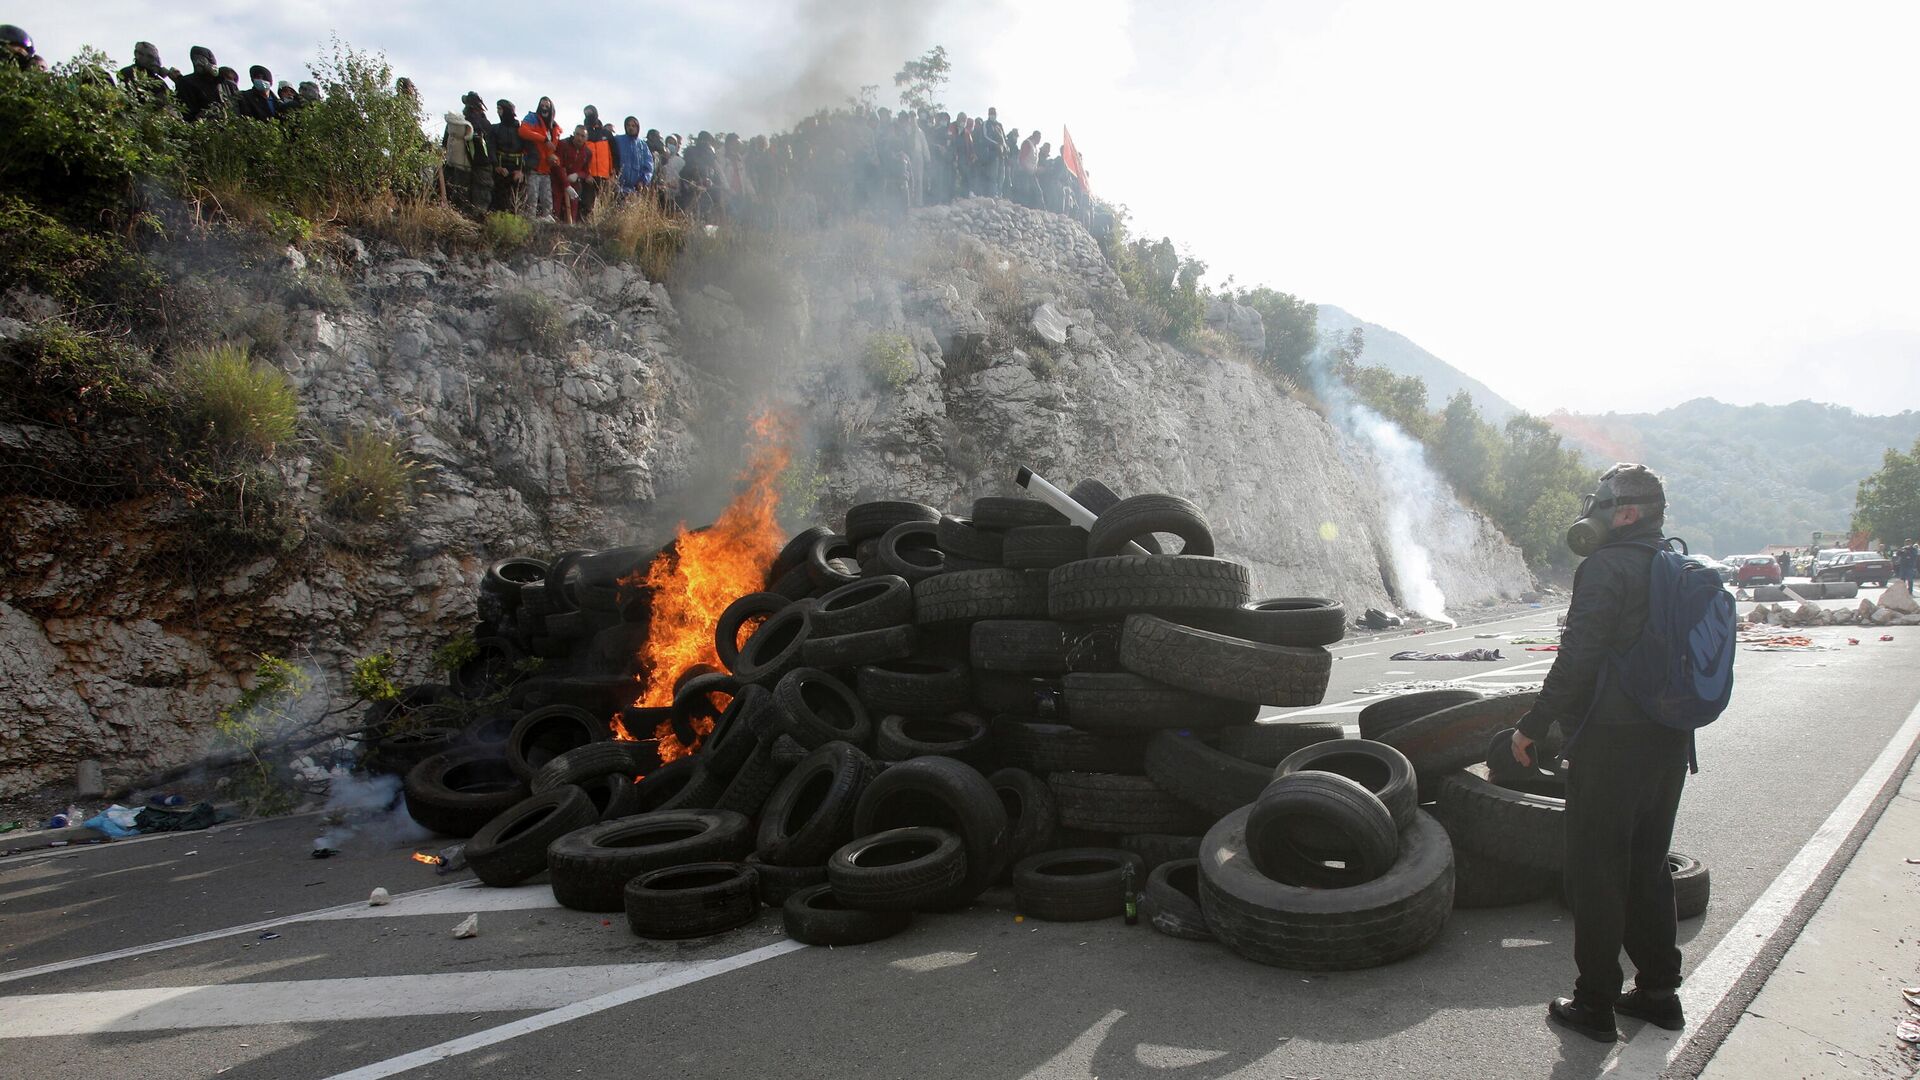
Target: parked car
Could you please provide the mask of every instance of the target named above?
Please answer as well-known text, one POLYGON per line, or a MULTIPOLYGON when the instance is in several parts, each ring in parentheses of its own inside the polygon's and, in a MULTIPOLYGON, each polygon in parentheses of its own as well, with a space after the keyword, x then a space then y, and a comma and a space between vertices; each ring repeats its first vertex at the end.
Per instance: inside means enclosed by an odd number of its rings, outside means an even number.
POLYGON ((1723 584, 1732 582, 1736 575, 1735 569, 1730 565, 1703 554, 1686 555, 1686 561, 1699 565, 1714 572, 1723 584))
POLYGON ((1839 548, 1819 549, 1812 560, 1806 572, 1808 577, 1813 580, 1822 580, 1818 577, 1822 570, 1843 556, 1853 554, 1850 549, 1839 548))
POLYGON ((1736 582, 1741 587, 1769 584, 1782 584, 1783 577, 1778 563, 1771 557, 1760 555, 1744 557, 1737 570, 1736 582))
POLYGON ((1862 552, 1845 552, 1816 571, 1813 580, 1817 582, 1835 581, 1851 581, 1862 584, 1872 583, 1884 587, 1893 575, 1893 562, 1877 552, 1866 551, 1862 552))

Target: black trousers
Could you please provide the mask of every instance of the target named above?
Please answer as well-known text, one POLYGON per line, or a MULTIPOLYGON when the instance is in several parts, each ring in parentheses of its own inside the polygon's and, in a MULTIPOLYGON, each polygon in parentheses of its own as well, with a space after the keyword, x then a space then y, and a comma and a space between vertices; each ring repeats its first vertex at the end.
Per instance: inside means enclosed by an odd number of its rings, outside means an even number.
POLYGON ((1566 883, 1575 921, 1576 1000, 1610 1008, 1624 981, 1618 957, 1623 947, 1638 971, 1636 985, 1650 991, 1675 990, 1681 982, 1674 895, 1667 857, 1687 768, 1688 734, 1648 723, 1609 725, 1589 722, 1569 751, 1566 823, 1566 883))

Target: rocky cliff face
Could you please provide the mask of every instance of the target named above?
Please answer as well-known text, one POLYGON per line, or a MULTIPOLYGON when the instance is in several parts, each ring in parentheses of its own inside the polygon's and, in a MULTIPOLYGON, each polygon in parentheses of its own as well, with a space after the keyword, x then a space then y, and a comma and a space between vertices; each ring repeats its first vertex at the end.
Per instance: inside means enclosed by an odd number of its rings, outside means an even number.
MULTIPOLYGON (((978 495, 1009 492, 1020 464, 1065 484, 1095 476, 1123 493, 1166 491, 1191 497, 1210 515, 1222 553, 1251 563, 1261 595, 1332 595, 1354 606, 1390 606, 1401 589, 1384 537, 1385 492, 1374 490, 1364 451, 1344 441, 1320 416, 1242 362, 1193 356, 1126 330, 1128 301, 1092 238, 1070 220, 977 199, 889 224, 866 223, 793 239, 777 255, 697 254, 676 290, 590 258, 495 261, 407 257, 388 247, 340 261, 350 299, 325 309, 289 302, 268 278, 239 300, 284 314, 277 358, 299 386, 306 427, 329 438, 365 426, 400 433, 432 468, 427 496, 401 524, 366 531, 332 526, 320 505, 315 457, 293 457, 283 467, 302 525, 279 550, 224 557, 196 535, 186 510, 159 494, 102 506, 14 495, 4 507, 14 523, 0 600, 0 795, 66 781, 80 758, 102 758, 111 779, 190 759, 207 745, 214 710, 234 696, 258 653, 279 653, 337 673, 346 658, 390 648, 418 673, 428 651, 472 616, 472 585, 489 560, 509 554, 668 540, 678 519, 703 520, 728 500, 748 415, 772 404, 801 420, 783 517, 790 527, 829 522, 864 497, 904 497, 957 508, 978 495)), ((1482 520, 1435 548, 1435 576, 1456 609, 1514 596, 1532 583, 1516 551, 1482 520)), ((1243 339, 1255 331, 1235 312, 1215 313, 1222 326, 1243 339)))

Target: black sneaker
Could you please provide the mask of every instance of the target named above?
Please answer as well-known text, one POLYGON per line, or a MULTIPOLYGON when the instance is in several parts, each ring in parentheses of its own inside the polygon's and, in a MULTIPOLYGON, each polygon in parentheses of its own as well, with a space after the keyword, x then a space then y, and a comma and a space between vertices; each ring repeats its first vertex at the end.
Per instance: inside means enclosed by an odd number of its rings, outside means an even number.
POLYGON ((1683 1008, 1676 994, 1669 992, 1659 996, 1637 988, 1619 995, 1614 1006, 1616 1012, 1639 1019, 1666 1030, 1675 1031, 1683 1029, 1685 1025, 1683 1008))
POLYGON ((1581 1003, 1569 998, 1557 998, 1548 1005, 1548 1020, 1553 1023, 1599 1042, 1609 1043, 1617 1042, 1619 1035, 1612 1010, 1581 1003))

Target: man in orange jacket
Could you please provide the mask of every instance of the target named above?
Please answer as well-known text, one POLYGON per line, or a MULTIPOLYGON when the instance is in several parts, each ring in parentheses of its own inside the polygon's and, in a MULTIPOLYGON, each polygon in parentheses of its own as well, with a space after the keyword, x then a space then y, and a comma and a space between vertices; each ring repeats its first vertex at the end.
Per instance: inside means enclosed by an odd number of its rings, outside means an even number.
POLYGON ((526 115, 521 122, 519 133, 524 145, 524 151, 532 160, 538 178, 527 185, 529 215, 538 221, 553 221, 556 204, 565 205, 558 197, 565 187, 564 176, 554 168, 555 154, 563 136, 554 118, 555 108, 550 98, 541 97, 535 111, 526 115))
POLYGON ((583 110, 588 152, 587 177, 579 187, 580 193, 579 216, 583 221, 591 214, 597 200, 607 189, 613 175, 614 157, 611 139, 615 133, 610 124, 602 122, 595 106, 589 105, 583 110))

